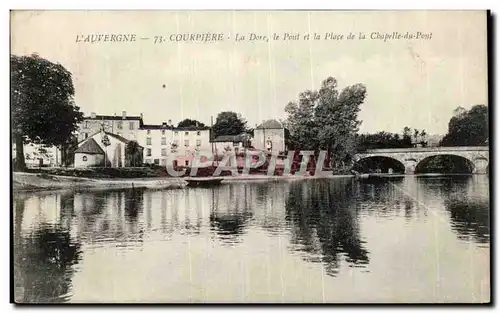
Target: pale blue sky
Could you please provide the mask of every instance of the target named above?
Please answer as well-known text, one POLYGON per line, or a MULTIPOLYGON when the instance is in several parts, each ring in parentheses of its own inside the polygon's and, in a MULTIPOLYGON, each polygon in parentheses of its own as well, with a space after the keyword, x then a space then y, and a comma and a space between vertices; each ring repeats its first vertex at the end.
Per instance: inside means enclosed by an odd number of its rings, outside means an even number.
POLYGON ((120 114, 123 109, 131 115, 144 114, 145 122, 151 124, 171 120, 176 123, 184 118, 193 118, 209 124, 210 116, 224 110, 240 112, 252 126, 267 118, 285 118, 284 107, 304 90, 318 87, 327 76, 336 77, 340 87, 362 82, 367 86, 368 95, 360 114, 362 132, 387 131, 399 132, 406 126, 424 129, 433 134, 446 132, 448 121, 457 105, 468 108, 476 104, 487 104, 486 12, 305 12, 170 12, 166 11, 118 12, 73 12, 56 11, 52 12, 15 12, 12 17, 12 54, 38 53, 43 57, 62 64, 73 73, 77 102, 85 113, 120 114), (319 33, 323 39, 327 32, 346 34, 364 32, 369 37, 372 32, 394 32, 432 32, 432 39, 412 41, 401 40, 384 42, 379 40, 235 42, 226 38, 251 32, 270 36, 274 33, 319 33), (201 32, 225 33, 226 40, 215 43, 165 43, 155 45, 152 40, 133 43, 110 43, 88 44, 75 42, 76 36, 90 34, 135 33, 139 37, 151 37, 176 33, 197 33, 201 32))

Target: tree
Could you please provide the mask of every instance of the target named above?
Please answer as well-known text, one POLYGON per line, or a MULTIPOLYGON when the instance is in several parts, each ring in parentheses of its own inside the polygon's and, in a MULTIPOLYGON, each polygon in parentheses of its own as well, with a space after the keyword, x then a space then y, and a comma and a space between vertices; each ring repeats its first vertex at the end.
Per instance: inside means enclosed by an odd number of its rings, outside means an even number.
POLYGON ((475 105, 468 111, 458 108, 454 111, 455 115, 450 120, 448 126, 448 133, 443 138, 440 143, 441 146, 478 146, 487 145, 489 137, 488 130, 488 107, 484 105, 475 105))
POLYGON ((11 55, 11 90, 12 134, 16 147, 16 158, 15 167, 17 171, 26 169, 24 158, 23 144, 29 142, 39 143, 57 146, 62 148, 70 144, 72 136, 78 127, 78 123, 83 120, 83 115, 73 101, 74 89, 71 73, 60 64, 53 63, 36 55, 26 56, 20 56, 11 55))
POLYGON ((142 152, 139 145, 137 141, 129 141, 126 146, 125 149, 126 158, 127 158, 129 166, 141 166, 142 162, 142 152))
POLYGON ((205 124, 200 122, 196 120, 188 119, 184 119, 183 121, 179 122, 177 127, 193 127, 191 126, 200 127, 205 127, 205 124))
POLYGON ((238 135, 246 131, 246 122, 240 114, 234 112, 226 111, 224 112, 220 112, 216 118, 216 122, 212 128, 214 138, 218 136, 225 135, 238 135))
POLYGON ((358 119, 358 114, 366 96, 366 89, 364 85, 358 84, 346 87, 339 93, 337 89, 337 82, 335 78, 329 77, 323 81, 320 89, 316 91, 308 90, 300 94, 298 102, 291 102, 286 106, 285 110, 288 115, 285 124, 290 132, 290 146, 294 149, 318 150, 323 149, 327 150, 329 158, 333 158, 334 167, 340 167, 351 161, 351 157, 356 153, 356 134, 361 123, 358 119))
POLYGON ((368 149, 375 149, 398 148, 409 148, 413 146, 412 143, 411 138, 403 134, 402 138, 398 133, 391 133, 382 131, 377 133, 371 134, 361 134, 357 136, 358 151, 362 152, 368 149))

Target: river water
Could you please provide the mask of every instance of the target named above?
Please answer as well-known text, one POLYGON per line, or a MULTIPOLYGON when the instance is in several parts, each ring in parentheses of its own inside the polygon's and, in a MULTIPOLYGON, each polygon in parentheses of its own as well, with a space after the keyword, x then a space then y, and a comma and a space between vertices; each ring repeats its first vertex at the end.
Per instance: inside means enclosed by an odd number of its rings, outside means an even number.
POLYGON ((409 176, 389 181, 356 181, 352 179, 315 179, 290 182, 233 182, 213 188, 192 188, 181 190, 126 190, 118 191, 14 193, 13 225, 14 237, 14 281, 15 297, 18 302, 162 302, 286 302, 328 303, 395 302, 487 302, 490 298, 490 258, 489 177, 484 175, 421 177, 409 176))

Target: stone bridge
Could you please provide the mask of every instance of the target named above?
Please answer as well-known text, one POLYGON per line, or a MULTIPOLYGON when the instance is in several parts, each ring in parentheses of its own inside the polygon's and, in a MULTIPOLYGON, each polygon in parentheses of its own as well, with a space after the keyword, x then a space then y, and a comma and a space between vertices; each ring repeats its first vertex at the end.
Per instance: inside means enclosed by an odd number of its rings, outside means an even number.
POLYGON ((467 159, 473 166, 472 173, 479 174, 483 174, 488 173, 489 157, 489 147, 485 146, 476 146, 474 147, 440 147, 418 148, 405 148, 383 149, 374 149, 368 150, 364 153, 356 154, 354 158, 355 163, 363 159, 374 157, 385 157, 393 159, 401 163, 405 169, 405 174, 413 174, 419 163, 428 158, 440 155, 446 155, 457 156, 467 159))

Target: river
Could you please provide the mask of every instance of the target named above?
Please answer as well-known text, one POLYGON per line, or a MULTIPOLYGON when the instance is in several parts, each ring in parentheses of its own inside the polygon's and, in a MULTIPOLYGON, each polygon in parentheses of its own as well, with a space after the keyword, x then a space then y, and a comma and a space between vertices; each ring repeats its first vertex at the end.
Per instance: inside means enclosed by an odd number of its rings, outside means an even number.
POLYGON ((115 302, 142 303, 203 302, 344 303, 389 302, 393 303, 486 302, 490 301, 490 232, 489 177, 484 175, 429 177, 408 176, 388 181, 357 181, 350 178, 314 179, 290 182, 234 182, 211 188, 190 188, 178 190, 121 190, 90 192, 57 192, 15 193, 13 199, 14 286, 16 301, 44 303, 63 302, 115 302))

